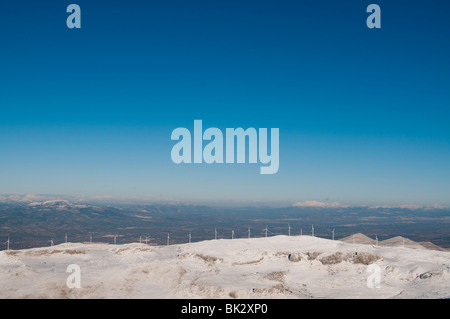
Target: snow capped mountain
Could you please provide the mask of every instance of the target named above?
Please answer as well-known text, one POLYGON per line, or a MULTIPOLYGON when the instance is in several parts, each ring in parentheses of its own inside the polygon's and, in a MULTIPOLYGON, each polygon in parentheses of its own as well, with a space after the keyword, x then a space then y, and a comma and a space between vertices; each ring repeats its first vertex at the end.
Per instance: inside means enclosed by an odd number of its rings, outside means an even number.
POLYGON ((348 207, 346 206, 336 202, 330 203, 315 201, 305 201, 301 202, 297 202, 292 205, 294 207, 307 207, 326 208, 331 208, 348 207))
POLYGON ((36 202, 29 203, 28 206, 33 207, 39 206, 48 207, 65 207, 72 206, 72 205, 69 201, 63 200, 48 200, 50 201, 36 202))
POLYGON ((35 208, 53 208, 61 210, 67 209, 80 208, 86 208, 91 207, 93 206, 82 204, 74 204, 66 200, 63 200, 60 199, 56 200, 51 200, 40 202, 33 202, 28 204, 27 206, 35 208))
POLYGON ((450 252, 402 247, 385 247, 336 241, 308 236, 275 236, 266 238, 211 240, 193 243, 167 246, 150 246, 138 243, 120 245, 68 243, 50 247, 0 252, 0 280, 2 284, 0 298, 249 298, 253 299, 262 298, 450 298, 450 252), (79 266, 80 288, 69 288, 67 282, 72 273, 67 271, 69 265, 79 266))

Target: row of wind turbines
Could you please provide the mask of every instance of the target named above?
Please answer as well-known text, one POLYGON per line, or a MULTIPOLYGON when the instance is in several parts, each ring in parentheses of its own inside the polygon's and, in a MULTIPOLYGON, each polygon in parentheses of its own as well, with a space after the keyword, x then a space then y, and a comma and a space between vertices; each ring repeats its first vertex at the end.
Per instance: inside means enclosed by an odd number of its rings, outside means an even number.
MULTIPOLYGON (((147 246, 152 236, 147 235, 145 236, 140 236, 139 241, 141 243, 145 243, 147 246)), ((4 244, 6 245, 6 250, 10 250, 10 237, 8 236, 7 240, 4 244)), ((218 232, 216 227, 214 230, 214 239, 217 240, 218 238, 218 232)), ((267 225, 264 230, 266 238, 270 232, 267 225)), ((251 229, 252 228, 248 227, 247 234, 249 240, 251 237, 251 229)), ((117 243, 117 239, 118 235, 113 235, 113 242, 115 246, 117 243)), ((170 244, 170 233, 167 233, 167 246, 171 245, 170 244)), ((191 243, 192 237, 191 231, 188 235, 188 243, 191 243)), ((314 237, 314 226, 312 223, 311 228, 311 236, 314 237)), ((331 233, 333 239, 331 240, 335 240, 335 230, 334 227, 331 233)), ((288 223, 288 236, 291 236, 291 227, 288 223)), ((235 239, 235 233, 233 229, 231 232, 231 239, 235 239)), ((89 235, 89 243, 93 242, 92 232, 89 235)), ((54 242, 53 238, 49 240, 50 246, 54 246, 54 242)), ((68 237, 67 232, 64 237, 65 239, 65 243, 68 243, 68 237)), ((303 230, 304 229, 300 228, 300 236, 304 235, 303 234, 303 230)), ((376 234, 375 238, 377 247, 378 245, 378 238, 376 234)), ((355 244, 355 237, 353 234, 353 244, 355 244)))
MULTIPOLYGON (((150 240, 151 236, 140 236, 140 238, 139 242, 142 243, 148 244, 149 240, 150 240)), ((214 239, 217 240, 218 238, 218 232, 216 227, 214 230, 214 239)), ((188 237, 188 243, 192 243, 192 234, 193 233, 189 232, 188 237)), ((268 237, 268 233, 270 233, 267 224, 264 230, 265 230, 265 237, 268 237)), ((247 231, 248 237, 249 240, 251 237, 251 229, 249 226, 247 231)), ((167 245, 170 245, 170 233, 167 233, 167 245)), ((235 233, 233 229, 231 232, 231 239, 235 239, 235 233)), ((289 223, 288 226, 288 236, 291 236, 291 228, 289 223)), ((311 235, 314 236, 314 227, 315 226, 311 225, 311 235)), ((332 240, 334 240, 335 229, 333 229, 332 232, 332 240)), ((300 231, 300 235, 303 235, 303 232, 301 228, 300 231)))

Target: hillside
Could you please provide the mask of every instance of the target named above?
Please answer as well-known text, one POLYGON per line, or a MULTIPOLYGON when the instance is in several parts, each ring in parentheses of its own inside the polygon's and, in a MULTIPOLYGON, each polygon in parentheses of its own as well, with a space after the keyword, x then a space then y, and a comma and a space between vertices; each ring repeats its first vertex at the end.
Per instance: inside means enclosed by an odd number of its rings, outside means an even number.
POLYGON ((356 233, 358 234, 351 235, 341 239, 340 240, 347 243, 368 244, 373 245, 377 244, 376 243, 376 240, 372 239, 365 235, 360 233, 356 233))
POLYGON ((398 247, 377 247, 370 245, 354 244, 307 236, 275 236, 266 238, 246 239, 223 239, 168 246, 152 246, 136 243, 120 245, 107 245, 72 243, 62 244, 51 247, 0 252, 0 280, 2 284, 0 298, 450 298, 450 252, 398 247), (81 271, 81 288, 67 288, 66 281, 69 275, 66 271, 69 264, 78 264, 81 271), (368 265, 373 263, 380 267, 380 288, 369 288, 367 282, 373 275, 368 269, 368 265))

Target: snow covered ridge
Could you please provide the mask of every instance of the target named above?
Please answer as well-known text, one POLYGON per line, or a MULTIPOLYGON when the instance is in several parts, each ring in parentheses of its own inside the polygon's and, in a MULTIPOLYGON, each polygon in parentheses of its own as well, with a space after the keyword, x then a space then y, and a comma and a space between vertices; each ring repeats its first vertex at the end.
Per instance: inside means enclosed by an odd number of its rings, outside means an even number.
POLYGON ((83 204, 75 204, 70 202, 66 200, 48 200, 50 201, 38 202, 34 202, 27 204, 27 206, 37 208, 53 208, 65 210, 68 209, 89 208, 89 207, 93 208, 95 206, 83 204))
POLYGON ((450 252, 402 247, 385 247, 363 244, 356 244, 308 236, 275 236, 266 238, 242 239, 224 239, 169 246, 150 246, 138 243, 121 245, 69 243, 43 248, 0 252, 0 298, 249 298, 253 299, 264 298, 450 298, 450 252), (80 288, 69 288, 68 279, 73 273, 67 272, 69 265, 78 265, 80 288), (379 276, 374 286, 374 264, 379 276))

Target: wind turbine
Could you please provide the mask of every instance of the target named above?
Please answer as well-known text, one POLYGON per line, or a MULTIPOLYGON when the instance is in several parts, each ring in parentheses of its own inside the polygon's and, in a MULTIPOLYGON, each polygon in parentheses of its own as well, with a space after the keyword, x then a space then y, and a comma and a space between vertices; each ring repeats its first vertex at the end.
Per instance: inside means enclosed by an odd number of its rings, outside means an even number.
POLYGON ((302 227, 300 231, 300 236, 302 236, 302 227))
POLYGON ((170 235, 168 232, 167 239, 167 246, 171 245, 170 244, 170 235))
POLYGON ((189 243, 191 243, 191 233, 190 231, 188 236, 189 240, 189 243))
POLYGON ((291 234, 291 228, 289 223, 288 225, 288 235, 290 238, 291 234))
POLYGON ((232 230, 232 237, 230 238, 234 239, 234 230, 232 230))
POLYGON ((250 240, 250 226, 248 229, 248 237, 250 240))
POLYGON ((65 233, 65 243, 69 242, 68 241, 67 233, 65 233))
POLYGON ((314 237, 314 229, 313 224, 311 230, 312 228, 312 237, 314 237))
POLYGON ((217 240, 217 228, 215 228, 215 240, 217 240))
POLYGON ((332 239, 334 242, 334 238, 335 230, 333 227, 332 234, 332 239))
POLYGON ((54 244, 53 237, 50 241, 50 246, 53 246, 54 244))
POLYGON ((90 234, 90 243, 92 243, 92 234, 90 234))
POLYGON ((11 249, 10 248, 10 239, 8 235, 7 241, 5 243, 7 246, 7 250, 11 249))
POLYGON ((144 236, 145 238, 145 243, 147 246, 148 243, 148 239, 149 241, 150 236, 144 236))
POLYGON ((375 235, 376 245, 377 247, 378 245, 378 239, 377 235, 375 235))
POLYGON ((265 237, 267 238, 268 231, 268 227, 266 224, 265 233, 265 237))
POLYGON ((117 235, 114 235, 114 245, 116 245, 116 241, 117 235))

